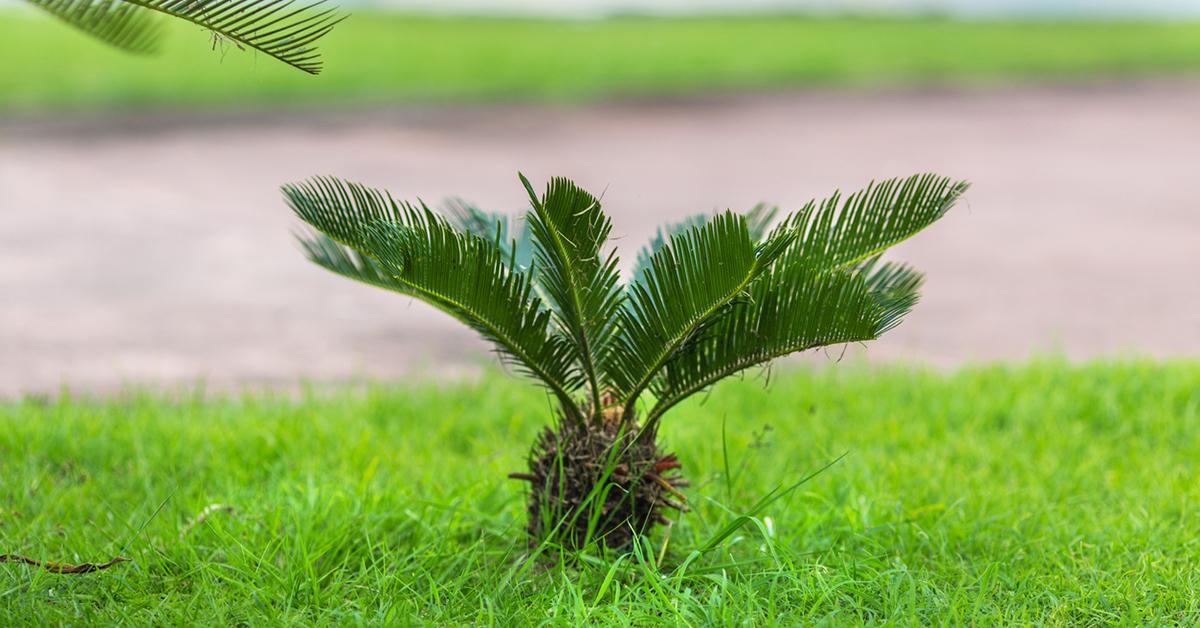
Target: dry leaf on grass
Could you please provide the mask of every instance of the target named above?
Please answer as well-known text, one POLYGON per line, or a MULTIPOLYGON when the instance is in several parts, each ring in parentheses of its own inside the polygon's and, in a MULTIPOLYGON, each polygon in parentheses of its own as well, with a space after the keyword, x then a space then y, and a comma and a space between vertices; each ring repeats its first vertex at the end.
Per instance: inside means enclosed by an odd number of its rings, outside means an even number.
POLYGON ((64 574, 82 574, 107 569, 117 564, 133 560, 125 557, 118 556, 104 563, 87 563, 75 564, 38 560, 15 554, 0 555, 0 563, 9 562, 17 562, 39 567, 53 573, 64 574))

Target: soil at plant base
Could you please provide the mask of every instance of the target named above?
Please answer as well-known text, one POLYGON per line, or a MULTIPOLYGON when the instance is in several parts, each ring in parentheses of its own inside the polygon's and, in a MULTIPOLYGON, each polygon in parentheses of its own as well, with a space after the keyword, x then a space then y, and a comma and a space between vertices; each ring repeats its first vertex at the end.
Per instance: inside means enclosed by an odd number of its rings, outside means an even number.
MULTIPOLYGON (((965 360, 1024 357, 1037 348, 1080 358, 1132 350, 1159 356, 1200 354, 1200 294, 1193 275, 1200 260, 1200 217, 1195 198, 1196 163, 1200 163, 1200 82, 928 92, 821 93, 570 107, 478 107, 335 113, 61 118, 50 121, 0 121, 0 395, 72 389, 103 392, 131 382, 153 385, 190 384, 204 377, 210 386, 287 385, 302 377, 323 381, 420 373, 468 373, 487 357, 486 347, 457 323, 424 306, 329 275, 305 263, 290 236, 294 224, 277 193, 278 184, 316 174, 338 174, 434 201, 455 193, 491 208, 516 212, 524 203, 517 168, 536 180, 563 174, 602 194, 626 261, 660 222, 718 208, 746 208, 763 199, 791 208, 833 189, 857 187, 870 179, 930 170, 974 181, 966 202, 945 220, 896 252, 929 274, 924 298, 907 322, 868 350, 871 359, 916 359, 949 366, 965 360)), ((841 356, 837 350, 815 355, 822 363, 841 356)))

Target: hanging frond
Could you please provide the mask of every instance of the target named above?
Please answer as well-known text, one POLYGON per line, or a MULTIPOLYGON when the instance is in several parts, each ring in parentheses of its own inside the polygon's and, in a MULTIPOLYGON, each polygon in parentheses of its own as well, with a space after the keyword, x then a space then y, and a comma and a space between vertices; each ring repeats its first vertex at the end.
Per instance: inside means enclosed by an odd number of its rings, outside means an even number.
POLYGON ((614 373, 614 380, 625 401, 626 416, 630 416, 637 399, 667 362, 682 348, 695 338, 720 310, 735 299, 748 296, 751 284, 774 263, 792 242, 793 236, 785 230, 778 231, 758 246, 750 237, 745 218, 729 211, 713 217, 704 224, 675 235, 652 256, 642 282, 631 286, 628 303, 621 311, 621 359, 614 373))
POLYGON ((571 348, 550 333, 550 312, 541 305, 526 274, 508 268, 493 241, 454 229, 450 223, 424 206, 398 202, 385 192, 331 178, 319 178, 283 187, 284 196, 297 216, 332 240, 304 239, 304 247, 313 261, 338 273, 424 300, 467 324, 496 346, 502 359, 542 381, 559 400, 570 417, 581 419, 571 395, 582 383, 573 371, 571 348))
POLYGON ((156 33, 142 13, 155 12, 192 23, 213 33, 214 37, 228 41, 241 48, 251 48, 310 74, 318 74, 323 66, 316 48, 317 40, 329 33, 343 17, 324 0, 168 0, 29 0, 34 4, 105 41, 126 48, 132 45, 148 49, 154 46, 156 33), (117 4, 128 5, 129 11, 118 9, 117 4))
POLYGON ((838 193, 819 203, 813 201, 784 221, 780 228, 793 229, 797 234, 794 247, 805 263, 814 267, 833 268, 856 263, 871 257, 917 233, 943 216, 968 188, 967 184, 931 174, 926 174, 874 183, 842 200, 838 193))
POLYGON ((535 279, 551 303, 560 329, 574 349, 576 363, 588 382, 592 412, 599 413, 601 409, 600 395, 608 385, 607 364, 617 326, 617 312, 624 296, 619 288, 618 260, 615 253, 603 250, 611 229, 611 220, 603 213, 598 199, 565 178, 550 179, 540 199, 527 179, 520 175, 533 207, 526 220, 532 237, 537 274, 535 279))
POLYGON ((161 32, 161 25, 150 12, 122 0, 27 0, 32 4, 93 37, 117 48, 140 54, 152 53, 158 51, 161 32))

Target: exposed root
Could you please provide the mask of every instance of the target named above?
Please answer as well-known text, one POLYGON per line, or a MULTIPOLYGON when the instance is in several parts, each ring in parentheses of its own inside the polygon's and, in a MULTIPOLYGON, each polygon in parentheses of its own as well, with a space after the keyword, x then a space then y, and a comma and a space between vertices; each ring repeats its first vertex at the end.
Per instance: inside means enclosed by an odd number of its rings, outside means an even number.
MULTIPOLYGON (((646 477, 652 480, 661 486, 666 490, 677 497, 683 502, 687 502, 687 497, 674 486, 670 481, 655 473, 647 473, 646 477)), ((688 483, 685 481, 677 483, 680 486, 686 486, 688 483)))

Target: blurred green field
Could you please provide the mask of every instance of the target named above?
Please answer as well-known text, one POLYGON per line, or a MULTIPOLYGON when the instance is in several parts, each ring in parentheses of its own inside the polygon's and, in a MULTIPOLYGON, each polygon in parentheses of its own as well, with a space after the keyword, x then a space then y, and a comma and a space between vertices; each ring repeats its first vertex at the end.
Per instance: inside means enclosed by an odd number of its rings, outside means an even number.
POLYGON ((1194 625, 1200 621, 1200 466, 1200 363, 1132 361, 1078 365, 1046 360, 1023 365, 967 367, 953 372, 844 365, 780 374, 766 392, 756 379, 723 383, 705 400, 689 400, 663 422, 665 447, 678 453, 693 486, 686 491, 694 509, 640 552, 584 556, 579 562, 528 561, 522 484, 504 476, 520 468, 535 431, 548 419, 548 400, 528 383, 490 375, 475 383, 391 385, 287 395, 134 394, 96 400, 32 398, 0 404, 0 550, 49 559, 99 562, 121 552, 135 560, 89 576, 58 576, 24 564, 0 564, 0 625, 124 624, 319 625, 349 624, 526 625, 898 624, 903 625, 1194 625), (845 457, 699 557, 692 554, 772 488, 794 482, 845 453, 845 457), (188 522, 213 503, 230 505, 194 527, 188 522))
POLYGON ((665 18, 631 17, 592 21, 404 16, 357 12, 323 42, 327 71, 319 77, 306 76, 260 55, 214 46, 208 33, 186 25, 172 25, 164 54, 156 58, 131 57, 109 49, 43 14, 12 10, 0 12, 0 58, 7 60, 0 76, 0 110, 43 111, 141 106, 196 107, 266 103, 373 103, 399 101, 489 101, 570 100, 744 90, 779 90, 817 86, 905 85, 1160 75, 1200 72, 1200 23, 960 22, 935 19, 871 19, 770 16, 727 18, 665 18))

